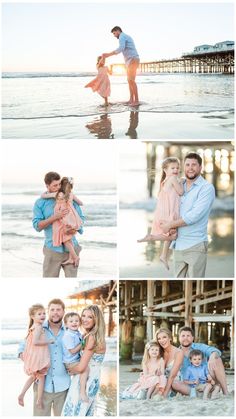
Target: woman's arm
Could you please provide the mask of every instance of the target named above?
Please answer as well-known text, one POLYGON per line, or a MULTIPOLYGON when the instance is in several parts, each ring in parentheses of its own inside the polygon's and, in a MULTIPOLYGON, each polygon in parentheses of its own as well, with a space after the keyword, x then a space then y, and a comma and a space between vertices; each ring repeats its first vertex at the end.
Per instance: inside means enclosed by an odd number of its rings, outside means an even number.
POLYGON ((79 344, 74 347, 75 348, 69 349, 68 349, 71 354, 75 354, 81 350, 82 344, 82 343, 79 344))
POLYGON ((94 338, 91 334, 90 336, 89 334, 83 354, 78 364, 77 365, 68 367, 68 372, 71 374, 77 374, 82 373, 85 371, 88 366, 90 360, 94 352, 95 339, 94 338))
POLYGON ((53 193, 44 192, 46 193, 41 194, 41 198, 47 199, 50 198, 55 198, 57 194, 56 192, 51 192, 53 193))
POLYGON ((160 375, 164 375, 165 371, 165 365, 164 360, 162 357, 160 360, 160 375))
POLYGON ((178 195, 182 196, 184 192, 183 182, 182 184, 181 180, 180 182, 176 176, 172 176, 170 179, 170 181, 172 185, 176 191, 178 195))
POLYGON ((171 388, 173 382, 183 362, 184 356, 183 352, 182 351, 178 351, 176 354, 175 361, 174 359, 174 364, 170 372, 170 375, 169 375, 163 396, 166 397, 168 394, 171 388))
POLYGON ((82 206, 83 204, 83 203, 80 199, 76 197, 77 196, 73 194, 73 201, 75 201, 78 205, 82 206))

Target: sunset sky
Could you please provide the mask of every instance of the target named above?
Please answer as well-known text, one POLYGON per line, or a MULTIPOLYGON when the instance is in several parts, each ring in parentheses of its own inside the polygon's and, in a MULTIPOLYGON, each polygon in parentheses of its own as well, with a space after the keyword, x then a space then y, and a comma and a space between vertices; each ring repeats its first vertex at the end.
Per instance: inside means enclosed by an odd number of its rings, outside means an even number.
MULTIPOLYGON (((128 34, 133 37, 142 61, 178 57, 184 52, 193 50, 194 46, 205 43, 214 44, 221 41, 234 39, 233 24, 233 3, 190 3, 165 3, 146 2, 128 3, 112 1, 108 3, 93 3, 83 2, 71 3, 67 2, 53 3, 6 3, 2 5, 3 61, 3 71, 95 71, 96 58, 100 53, 112 51, 118 47, 118 40, 110 33, 112 26, 119 25, 128 34)), ((109 63, 116 62, 123 62, 123 57, 120 55, 109 59, 109 63)))

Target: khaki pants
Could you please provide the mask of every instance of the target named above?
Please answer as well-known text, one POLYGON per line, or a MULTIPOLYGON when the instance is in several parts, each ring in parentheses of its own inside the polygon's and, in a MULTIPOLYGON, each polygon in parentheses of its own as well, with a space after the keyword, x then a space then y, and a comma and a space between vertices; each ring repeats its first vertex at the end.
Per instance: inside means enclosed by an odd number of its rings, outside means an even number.
POLYGON ((43 396, 43 409, 39 409, 36 405, 37 397, 37 384, 34 384, 34 401, 33 416, 51 416, 53 410, 53 415, 56 416, 61 416, 61 412, 67 395, 68 390, 63 391, 61 392, 53 393, 49 393, 44 391, 43 396))
MULTIPOLYGON (((43 251, 44 255, 43 270, 43 277, 59 277, 61 268, 64 270, 65 277, 77 277, 77 275, 78 267, 76 267, 72 264, 65 265, 61 265, 69 258, 69 254, 68 252, 60 253, 53 251, 50 249, 44 246, 43 251)), ((81 250, 81 246, 76 246, 75 249, 76 253, 79 254, 81 250)))
POLYGON ((207 259, 207 254, 208 242, 203 242, 184 250, 174 250, 174 270, 176 278, 183 278, 187 277, 192 278, 204 278, 205 274, 207 259))

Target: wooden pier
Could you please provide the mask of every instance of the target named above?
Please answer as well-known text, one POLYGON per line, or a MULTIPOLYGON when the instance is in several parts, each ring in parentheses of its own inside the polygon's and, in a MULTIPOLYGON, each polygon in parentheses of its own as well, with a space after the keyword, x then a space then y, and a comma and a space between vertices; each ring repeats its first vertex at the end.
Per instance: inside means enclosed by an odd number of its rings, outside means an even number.
POLYGON ((131 359, 133 353, 143 353, 145 342, 152 340, 155 335, 155 331, 160 327, 167 327, 172 331, 173 341, 178 347, 178 331, 180 327, 185 326, 193 327, 195 334, 195 341, 204 343, 218 347, 221 351, 229 353, 228 366, 233 369, 234 365, 234 281, 230 280, 180 280, 176 281, 170 280, 120 280, 120 320, 122 333, 121 336, 121 357, 128 359, 128 355, 131 359))
MULTIPOLYGON (((234 74, 234 49, 229 50, 213 52, 199 53, 188 53, 179 58, 167 59, 153 61, 147 62, 141 62, 139 68, 140 74, 155 73, 185 73, 208 74, 214 74, 218 73, 227 74, 234 74)), ((116 67, 121 68, 122 64, 112 64, 111 67, 112 74, 116 72, 116 67)))

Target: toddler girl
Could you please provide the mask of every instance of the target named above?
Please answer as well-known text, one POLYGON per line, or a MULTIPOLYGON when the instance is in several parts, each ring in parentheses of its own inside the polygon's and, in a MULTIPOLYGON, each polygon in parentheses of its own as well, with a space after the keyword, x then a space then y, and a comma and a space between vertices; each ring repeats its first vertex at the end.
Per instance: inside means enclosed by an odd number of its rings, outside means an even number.
POLYGON ((110 81, 108 75, 109 74, 110 74, 109 68, 105 66, 105 60, 102 56, 98 56, 97 61, 97 65, 96 65, 98 72, 98 76, 86 85, 85 84, 85 88, 90 87, 91 87, 94 92, 96 91, 103 97, 105 102, 105 106, 108 106, 108 96, 110 96, 110 81))
POLYGON ((159 240, 164 242, 164 243, 160 259, 164 264, 167 269, 169 269, 168 261, 169 241, 176 239, 176 232, 174 231, 164 234, 160 223, 162 220, 171 221, 175 220, 179 218, 180 201, 180 197, 184 192, 182 179, 178 178, 180 167, 180 163, 178 158, 172 157, 167 157, 162 163, 162 173, 158 197, 158 201, 154 216, 151 232, 151 234, 147 234, 143 239, 138 240, 138 242, 155 241, 159 240))
POLYGON ((122 399, 150 399, 155 389, 155 393, 162 395, 164 391, 166 384, 166 378, 164 374, 164 360, 162 356, 162 349, 156 341, 151 341, 146 344, 143 358, 142 363, 143 372, 140 375, 139 381, 123 391, 122 395, 122 399))
POLYGON ((63 177, 61 181, 61 185, 59 191, 54 193, 50 193, 46 192, 41 195, 42 198, 56 198, 56 204, 54 210, 54 214, 58 213, 65 209, 68 209, 68 213, 64 217, 54 221, 52 226, 53 232, 53 246, 59 246, 63 243, 69 252, 69 257, 67 261, 62 264, 64 265, 69 264, 73 264, 78 267, 80 258, 76 253, 71 239, 75 235, 67 232, 68 228, 75 230, 77 230, 82 226, 82 221, 78 214, 73 205, 73 200, 79 204, 77 205, 83 205, 82 201, 81 201, 72 193, 73 183, 73 178, 69 177, 63 177))
MULTIPOLYGON (((66 369, 73 365, 77 364, 80 360, 80 351, 82 347, 84 341, 82 335, 78 329, 81 323, 79 314, 75 312, 68 312, 64 317, 64 321, 66 329, 62 339, 63 347, 63 362, 65 363, 66 369)), ((84 372, 80 374, 80 399, 85 402, 88 402, 89 400, 86 393, 86 385, 89 371, 88 367, 84 372)))
POLYGON ((24 406, 24 398, 25 394, 32 384, 34 382, 38 379, 37 407, 43 409, 43 401, 42 399, 44 388, 45 377, 50 366, 50 355, 48 345, 55 341, 46 339, 45 332, 42 326, 45 320, 46 316, 44 307, 40 304, 36 304, 29 308, 29 312, 30 320, 28 334, 26 338, 26 345, 23 353, 24 369, 25 373, 30 376, 26 382, 18 398, 18 401, 21 406, 24 406))

